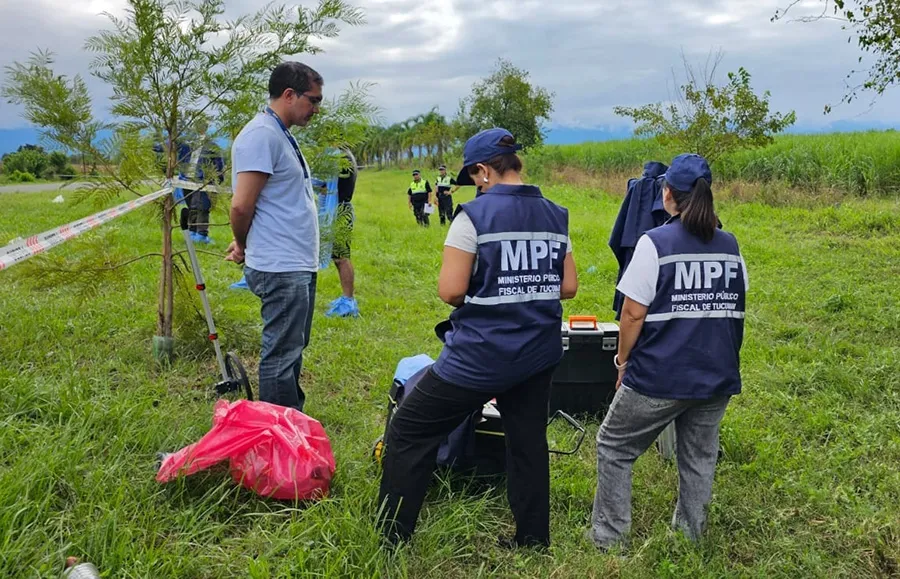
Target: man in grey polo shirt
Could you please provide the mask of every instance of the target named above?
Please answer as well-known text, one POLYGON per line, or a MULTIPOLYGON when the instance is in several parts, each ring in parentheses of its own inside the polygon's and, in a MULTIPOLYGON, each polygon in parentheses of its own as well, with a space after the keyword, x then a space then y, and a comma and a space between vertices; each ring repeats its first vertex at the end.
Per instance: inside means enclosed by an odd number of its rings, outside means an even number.
POLYGON ((305 396, 299 385, 304 348, 309 344, 316 289, 319 251, 319 228, 309 166, 289 130, 293 126, 306 126, 318 111, 322 98, 323 79, 316 71, 299 62, 284 62, 274 69, 269 80, 270 105, 246 125, 233 143, 232 156, 234 192, 230 216, 234 239, 228 250, 226 259, 245 264, 244 272, 250 290, 262 300, 261 314, 263 322, 262 347, 259 369, 259 400, 303 410, 305 396))

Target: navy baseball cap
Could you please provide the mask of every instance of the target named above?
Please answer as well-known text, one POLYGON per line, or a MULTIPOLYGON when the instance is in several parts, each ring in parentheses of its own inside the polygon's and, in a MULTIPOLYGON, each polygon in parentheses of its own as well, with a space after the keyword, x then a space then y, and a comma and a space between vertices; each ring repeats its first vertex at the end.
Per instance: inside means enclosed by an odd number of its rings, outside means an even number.
POLYGON ((670 166, 664 176, 666 183, 673 189, 677 191, 686 193, 692 191, 694 185, 698 179, 703 178, 710 184, 712 184, 712 174, 708 163, 702 156, 695 154, 683 154, 674 158, 670 166))
POLYGON ((412 173, 413 176, 421 174, 420 173, 420 171, 418 170, 414 170, 412 173))
POLYGON ((486 162, 500 155, 511 154, 522 149, 522 145, 506 146, 499 142, 505 137, 514 137, 507 129, 498 128, 492 128, 480 132, 469 139, 465 144, 463 168, 459 173, 456 180, 459 186, 476 185, 468 173, 468 168, 477 164, 486 162))

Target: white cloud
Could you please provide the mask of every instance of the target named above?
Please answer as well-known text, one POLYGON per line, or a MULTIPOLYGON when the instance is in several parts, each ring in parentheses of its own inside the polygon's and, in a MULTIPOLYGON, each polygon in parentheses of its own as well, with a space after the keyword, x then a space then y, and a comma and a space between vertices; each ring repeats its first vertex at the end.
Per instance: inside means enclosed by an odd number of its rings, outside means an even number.
MULTIPOLYGON (((533 81, 555 92, 554 124, 584 127, 622 123, 611 111, 615 105, 638 105, 668 99, 673 88, 672 69, 680 70, 682 52, 694 63, 703 62, 711 50, 725 49, 722 72, 743 66, 751 72, 755 89, 772 91, 772 102, 778 110, 796 109, 801 123, 815 125, 855 116, 867 110, 868 101, 837 109, 831 117, 821 117, 824 104, 837 102, 843 94, 845 73, 857 66, 858 50, 836 23, 799 24, 786 22, 770 23, 770 17, 788 0, 553 0, 355 0, 366 12, 367 26, 344 29, 338 39, 319 42, 326 53, 298 57, 320 71, 326 77, 326 91, 338 91, 352 81, 376 82, 374 93, 387 121, 399 120, 438 105, 445 115, 452 115, 474 81, 487 74, 500 56, 529 71, 533 81)), ((39 47, 55 50, 59 73, 89 75, 87 68, 92 56, 82 49, 87 37, 110 24, 97 14, 104 11, 122 14, 125 0, 32 0, 28 3, 3 2, 0 6, 0 65, 27 58, 28 52, 39 47)), ((861 120, 900 123, 900 89, 883 96, 861 120)), ((229 17, 260 9, 267 0, 228 0, 229 17)), ((16 107, 0 106, 0 129, 24 125, 16 107)), ((110 89, 93 78, 89 83, 103 115, 110 89)))

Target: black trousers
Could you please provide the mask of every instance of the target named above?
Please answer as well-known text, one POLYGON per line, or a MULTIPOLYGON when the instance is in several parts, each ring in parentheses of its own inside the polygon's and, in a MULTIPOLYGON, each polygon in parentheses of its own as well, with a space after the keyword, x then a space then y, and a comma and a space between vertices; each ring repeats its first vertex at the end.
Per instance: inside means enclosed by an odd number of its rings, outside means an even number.
POLYGON ((392 541, 409 539, 412 535, 436 464, 437 451, 441 443, 464 419, 496 396, 505 432, 509 503, 517 525, 515 540, 520 545, 549 544, 549 455, 546 431, 551 380, 554 368, 550 368, 503 392, 488 392, 463 388, 442 380, 430 371, 404 398, 391 421, 387 435, 379 502, 381 509, 379 522, 387 538, 392 541))
POLYGON ((438 202, 438 207, 441 225, 445 225, 445 221, 452 221, 453 217, 453 201, 452 196, 449 192, 445 194, 439 193, 437 194, 438 202))
POLYGON ((193 191, 189 198, 189 205, 190 209, 189 216, 189 230, 204 236, 208 236, 211 201, 208 195, 205 191, 193 191))
POLYGON ((428 200, 428 195, 416 194, 410 197, 417 224, 427 227, 429 226, 429 215, 425 213, 425 206, 428 200))

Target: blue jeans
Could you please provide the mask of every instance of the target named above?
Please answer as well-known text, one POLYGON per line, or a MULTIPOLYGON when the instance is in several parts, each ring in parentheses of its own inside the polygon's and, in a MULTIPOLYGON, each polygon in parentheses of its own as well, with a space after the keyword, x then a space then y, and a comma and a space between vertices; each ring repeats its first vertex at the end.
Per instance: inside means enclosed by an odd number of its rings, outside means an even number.
POLYGON ((304 348, 309 344, 315 299, 317 274, 313 272, 298 272, 268 273, 245 267, 244 271, 249 289, 262 300, 261 313, 263 324, 261 357, 259 367, 259 397, 262 401, 303 410, 305 395, 299 385, 304 348))

